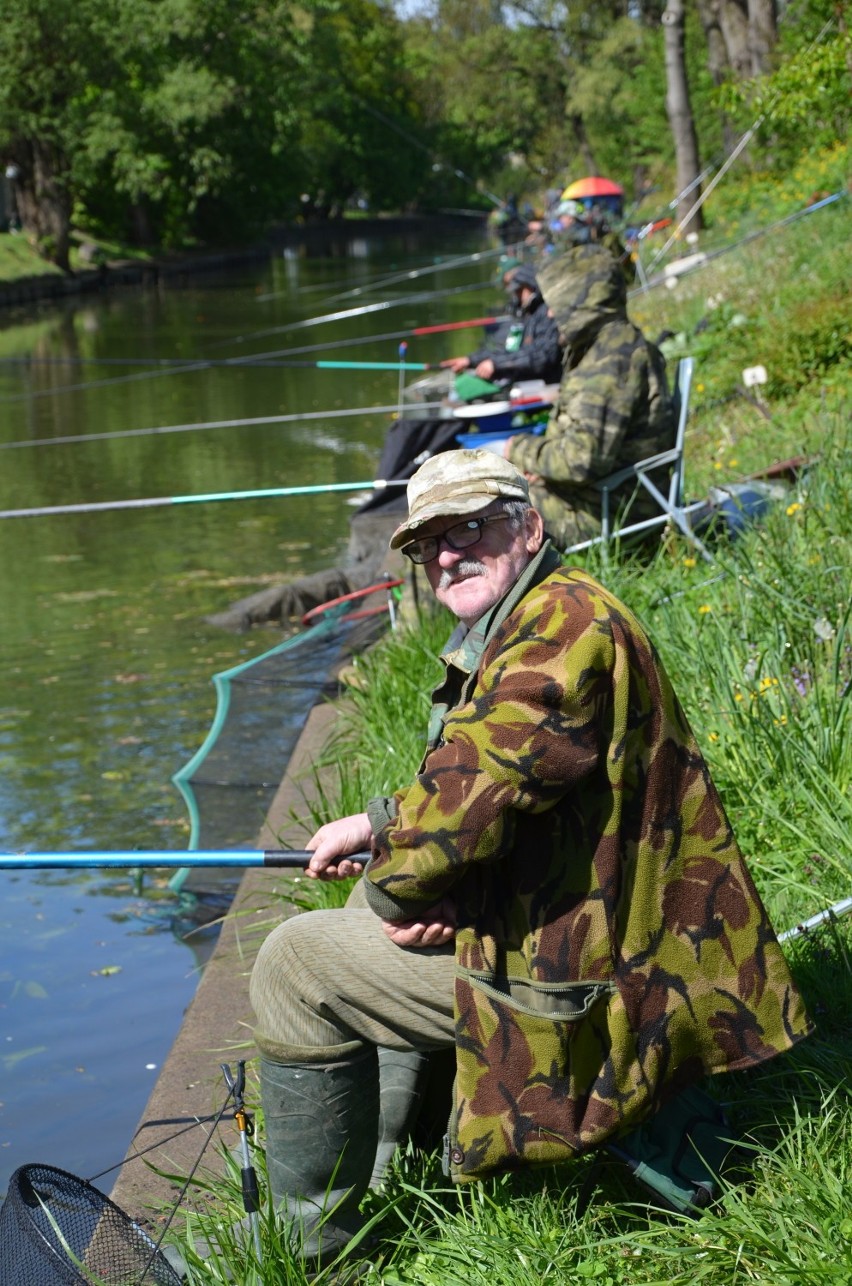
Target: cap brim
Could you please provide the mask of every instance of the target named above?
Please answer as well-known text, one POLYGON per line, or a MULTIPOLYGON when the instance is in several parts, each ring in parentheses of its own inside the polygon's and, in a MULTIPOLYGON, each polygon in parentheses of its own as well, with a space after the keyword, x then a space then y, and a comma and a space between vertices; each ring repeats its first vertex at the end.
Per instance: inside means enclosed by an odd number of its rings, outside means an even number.
MULTIPOLYGON (((466 496, 457 496, 443 501, 439 501, 422 509, 413 520, 407 520, 394 531, 390 539, 389 548, 396 550, 416 537, 420 529, 434 518, 445 516, 456 516, 463 517, 469 514, 476 513, 486 508, 497 499, 510 499, 514 497, 498 496, 481 492, 466 496)), ((519 491, 517 499, 526 499, 519 491)))

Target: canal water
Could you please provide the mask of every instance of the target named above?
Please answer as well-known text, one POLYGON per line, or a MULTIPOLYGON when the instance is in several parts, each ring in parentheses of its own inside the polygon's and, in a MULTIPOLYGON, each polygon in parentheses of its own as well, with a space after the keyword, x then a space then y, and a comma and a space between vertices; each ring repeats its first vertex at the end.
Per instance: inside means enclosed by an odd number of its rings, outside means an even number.
MULTIPOLYGON (((277 359, 398 361, 400 339, 377 336, 500 310, 493 259, 478 229, 386 237, 358 233, 325 248, 294 248, 230 270, 144 287, 121 288, 0 316, 0 511, 372 479, 389 420, 385 413, 337 418, 330 413, 354 407, 395 406, 399 397, 398 373, 229 364, 185 369, 167 363, 226 359, 325 344, 325 351, 277 359), (320 411, 329 413, 299 422, 186 427, 320 411), (390 306, 307 326, 303 322, 380 302, 390 306)), ((0 528, 0 850, 17 851, 186 850, 189 818, 170 776, 192 756, 207 733, 216 707, 212 676, 270 648, 280 637, 271 630, 229 635, 204 621, 255 590, 337 564, 346 545, 353 495, 331 493, 302 497, 242 500, 1 519, 0 528)), ((0 1195, 17 1165, 37 1160, 92 1178, 121 1161, 209 952, 211 931, 194 929, 167 884, 170 873, 0 871, 0 1195)), ((428 363, 478 345, 481 331, 408 339, 407 361, 428 363)))

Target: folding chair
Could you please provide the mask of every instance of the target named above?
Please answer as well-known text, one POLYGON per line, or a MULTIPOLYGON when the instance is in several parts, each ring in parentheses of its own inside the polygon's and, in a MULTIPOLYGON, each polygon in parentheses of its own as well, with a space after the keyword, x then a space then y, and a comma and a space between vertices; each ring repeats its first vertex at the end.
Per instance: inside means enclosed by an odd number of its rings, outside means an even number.
MULTIPOLYGON (((671 522, 690 542, 706 561, 713 562, 712 556, 687 522, 689 514, 706 508, 706 501, 697 501, 687 505, 683 503, 684 443, 689 406, 689 398, 694 370, 694 359, 688 356, 678 363, 674 394, 677 425, 675 446, 667 450, 616 471, 594 484, 601 494, 601 533, 597 536, 572 545, 563 552, 570 553, 578 552, 601 543, 605 544, 615 537, 621 539, 671 522), (622 524, 611 516, 611 495, 631 478, 656 501, 660 513, 639 521, 622 524)), ((624 516, 629 516, 629 505, 624 516)))

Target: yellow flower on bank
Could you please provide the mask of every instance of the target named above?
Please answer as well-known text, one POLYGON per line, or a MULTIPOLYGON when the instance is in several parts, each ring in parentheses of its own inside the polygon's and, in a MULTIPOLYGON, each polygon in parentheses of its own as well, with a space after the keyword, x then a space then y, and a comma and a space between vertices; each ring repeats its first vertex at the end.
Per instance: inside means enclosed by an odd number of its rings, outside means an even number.
POLYGON ((786 512, 787 516, 792 516, 802 508, 802 504, 798 502, 794 502, 786 508, 786 512))
POLYGON ((733 468, 738 466, 739 462, 737 458, 731 458, 728 463, 729 467, 733 468))
POLYGON ((712 742, 718 742, 719 738, 719 734, 712 732, 708 734, 708 739, 712 742))
POLYGON ((699 614, 706 614, 712 612, 712 607, 707 604, 702 604, 698 609, 699 614))
POLYGON ((687 568, 695 568, 697 560, 693 557, 686 556, 682 559, 683 565, 687 568))

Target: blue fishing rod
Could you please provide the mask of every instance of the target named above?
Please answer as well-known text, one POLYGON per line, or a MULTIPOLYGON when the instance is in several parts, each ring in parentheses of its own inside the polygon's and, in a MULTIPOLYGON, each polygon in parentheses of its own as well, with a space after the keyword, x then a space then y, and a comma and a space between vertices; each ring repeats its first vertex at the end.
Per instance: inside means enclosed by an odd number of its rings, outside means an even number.
MULTIPOLYGON (((51 852, 33 853, 0 853, 0 870, 28 870, 61 869, 65 870, 155 867, 223 867, 285 869, 305 869, 314 853, 308 850, 201 850, 192 852, 156 851, 136 852, 132 850, 126 851, 76 853, 51 852)), ((852 912, 852 895, 837 902, 778 935, 779 942, 785 942, 803 936, 852 912)), ((365 867, 372 854, 362 851, 340 857, 365 867)))
POLYGON ((147 508, 250 499, 263 499, 326 494, 340 492, 380 490, 390 487, 407 486, 407 479, 374 479, 349 483, 321 484, 212 493, 154 497, 98 502, 84 502, 60 505, 0 510, 0 520, 22 518, 147 508))
MULTIPOLYGON (((0 852, 0 870, 61 870, 174 867, 203 868, 209 867, 303 869, 308 865, 313 853, 307 850, 201 850, 192 852, 123 850, 79 853, 55 852, 0 852)), ((366 865, 370 858, 370 852, 359 852, 347 856, 347 860, 366 865)))

